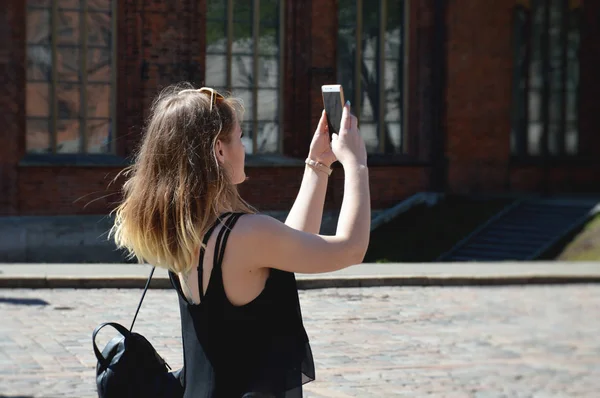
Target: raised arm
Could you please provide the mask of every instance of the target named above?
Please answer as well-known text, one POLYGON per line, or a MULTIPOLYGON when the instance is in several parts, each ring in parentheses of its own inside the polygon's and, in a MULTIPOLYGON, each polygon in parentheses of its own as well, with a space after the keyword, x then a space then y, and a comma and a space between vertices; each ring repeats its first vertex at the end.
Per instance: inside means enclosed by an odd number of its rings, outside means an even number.
MULTIPOLYGON (((298 230, 315 234, 319 233, 322 220, 323 210, 327 187, 328 175, 324 170, 306 165, 300 188, 296 199, 285 222, 290 227, 298 230)), ((312 140, 309 153, 308 158, 318 162, 328 167, 336 160, 335 156, 331 149, 327 127, 326 114, 323 112, 312 140)))
POLYGON ((333 136, 332 149, 344 167, 345 181, 343 200, 337 230, 335 236, 322 236, 297 230, 268 217, 260 215, 252 215, 241 218, 237 227, 240 239, 238 241, 244 250, 246 264, 251 268, 267 267, 302 273, 316 273, 333 271, 362 262, 368 246, 370 227, 370 198, 365 145, 358 131, 356 118, 349 114, 349 104, 344 109, 342 127, 339 136, 333 136))

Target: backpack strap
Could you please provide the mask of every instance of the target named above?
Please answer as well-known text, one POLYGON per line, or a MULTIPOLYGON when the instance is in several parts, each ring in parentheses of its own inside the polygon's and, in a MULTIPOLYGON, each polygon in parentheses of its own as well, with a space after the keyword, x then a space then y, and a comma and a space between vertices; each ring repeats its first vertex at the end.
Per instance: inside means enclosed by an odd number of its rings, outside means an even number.
POLYGON ((148 278, 143 292, 137 308, 130 328, 129 331, 130 333, 132 330, 134 325, 140 309, 146 293, 147 291, 153 276, 153 274, 155 270, 155 266, 153 266, 150 273, 148 278))

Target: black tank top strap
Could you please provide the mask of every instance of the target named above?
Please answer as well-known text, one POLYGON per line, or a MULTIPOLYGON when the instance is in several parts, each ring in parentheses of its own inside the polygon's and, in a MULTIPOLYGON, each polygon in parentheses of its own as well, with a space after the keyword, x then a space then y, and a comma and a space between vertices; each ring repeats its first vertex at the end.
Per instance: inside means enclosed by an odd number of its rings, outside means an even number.
POLYGON ((215 245, 213 261, 213 268, 211 273, 211 277, 207 291, 212 291, 216 288, 219 291, 221 295, 225 294, 222 276, 222 264, 225 252, 226 244, 230 233, 235 224, 244 213, 235 213, 226 220, 224 225, 219 232, 215 245))
POLYGON ((218 269, 220 273, 225 251, 226 244, 230 233, 232 229, 238 220, 244 213, 235 213, 227 219, 224 227, 219 231, 219 235, 215 247, 213 265, 213 269, 218 269))
POLYGON ((219 216, 214 222, 204 235, 199 255, 198 268, 197 266, 198 274, 199 289, 200 299, 202 300, 204 299, 203 278, 203 260, 206 246, 210 237, 217 226, 225 219, 231 215, 230 211, 219 216))

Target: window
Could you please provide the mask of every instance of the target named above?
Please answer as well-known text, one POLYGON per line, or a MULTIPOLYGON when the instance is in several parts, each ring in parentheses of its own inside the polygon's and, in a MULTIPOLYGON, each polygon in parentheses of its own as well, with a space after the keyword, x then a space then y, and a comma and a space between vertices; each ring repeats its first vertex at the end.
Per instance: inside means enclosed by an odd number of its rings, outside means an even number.
POLYGON ((406 153, 406 146, 405 105, 404 107, 406 74, 405 61, 407 52, 406 37, 406 20, 408 0, 340 0, 338 11, 339 20, 338 43, 338 59, 337 64, 338 80, 343 86, 346 99, 351 101, 355 113, 359 116, 360 128, 365 140, 369 153, 406 153))
POLYGON ((513 125, 511 137, 511 150, 514 156, 562 156, 577 155, 579 151, 579 129, 578 125, 580 22, 580 1, 560 0, 533 0, 524 2, 515 9, 514 22, 514 32, 515 70, 513 94, 513 125))
POLYGON ((207 8, 206 38, 207 42, 206 65, 206 85, 242 98, 246 110, 242 126, 247 153, 254 154, 275 153, 281 151, 282 105, 282 80, 283 14, 284 0, 208 0, 207 8))
POLYGON ((115 40, 114 36, 116 0, 27 0, 27 21, 26 144, 28 153, 88 153, 93 154, 114 152, 115 112, 115 62, 114 58, 115 40))

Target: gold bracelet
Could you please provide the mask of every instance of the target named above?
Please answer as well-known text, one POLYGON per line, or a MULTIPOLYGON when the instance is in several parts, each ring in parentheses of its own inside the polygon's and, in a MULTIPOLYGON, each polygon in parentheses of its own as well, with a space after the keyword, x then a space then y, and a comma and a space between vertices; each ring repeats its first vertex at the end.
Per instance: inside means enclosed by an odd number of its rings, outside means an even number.
POLYGON ((309 158, 308 157, 305 161, 306 164, 316 170, 321 171, 325 173, 329 176, 331 175, 332 171, 332 169, 324 164, 313 160, 309 158))

